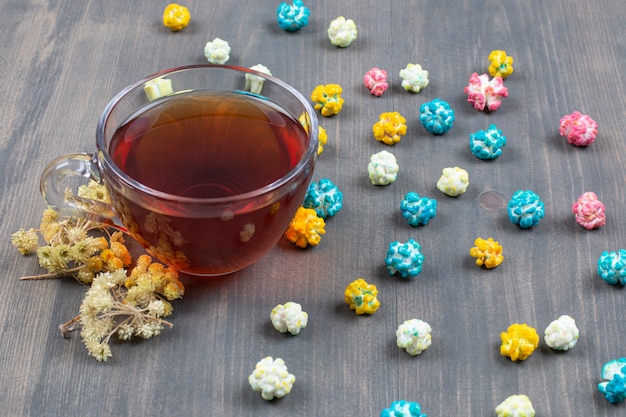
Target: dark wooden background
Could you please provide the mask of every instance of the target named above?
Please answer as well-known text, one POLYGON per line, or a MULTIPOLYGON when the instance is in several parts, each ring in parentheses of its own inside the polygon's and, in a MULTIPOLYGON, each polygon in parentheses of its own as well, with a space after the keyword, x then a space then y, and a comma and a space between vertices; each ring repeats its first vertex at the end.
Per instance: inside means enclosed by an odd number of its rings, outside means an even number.
POLYGON ((624 118, 626 113, 626 2, 620 0, 309 1, 310 25, 295 34, 282 31, 275 22, 276 1, 185 1, 193 16, 189 27, 174 34, 160 24, 166 1, 136 0, 78 1, 4 0, 0 5, 0 301, 0 414, 9 416, 112 415, 239 416, 374 416, 396 399, 419 401, 428 416, 489 416, 509 394, 529 395, 539 416, 624 416, 626 404, 610 405, 597 391, 601 366, 610 359, 626 356, 625 290, 605 284, 594 272, 600 252, 626 247, 624 118), (231 276, 213 280, 184 277, 186 296, 174 304, 173 327, 152 340, 112 344, 113 358, 102 364, 89 357, 77 334, 65 341, 56 327, 76 314, 86 288, 70 280, 21 282, 18 277, 41 272, 34 257, 24 258, 9 244, 11 232, 37 225, 45 205, 37 189, 40 172, 50 160, 65 153, 95 150, 95 125, 102 109, 119 90, 143 76, 168 67, 205 62, 203 45, 217 36, 228 41, 232 48, 230 64, 248 67, 260 63, 307 96, 317 84, 338 83, 344 87, 345 109, 336 117, 320 120, 330 137, 316 169, 315 180, 328 177, 344 191, 344 210, 327 221, 327 232, 319 246, 302 251, 284 240, 256 265, 231 276), (499 354, 499 334, 514 322, 530 324, 540 333, 562 313, 575 317, 581 334, 575 349, 557 354, 543 344, 526 362, 514 363, 499 354), (487 72, 489 51, 502 48, 515 58, 515 71, 505 82, 510 94, 496 113, 474 111, 463 91, 471 72, 487 72), (282 357, 297 380, 291 394, 279 401, 265 402, 246 382, 257 361, 266 356, 282 357), (422 274, 411 282, 388 276, 383 265, 389 242, 410 238, 420 241, 426 260, 422 274), (521 230, 509 222, 504 205, 517 189, 534 189, 546 203, 546 217, 532 230, 521 230), (571 147, 558 133, 559 118, 576 110, 589 114, 599 123, 598 141, 588 148, 571 147), (442 137, 430 136, 418 122, 419 104, 437 97, 447 100, 456 111, 455 127, 442 137), (400 322, 417 317, 432 325, 432 347, 416 358, 395 346, 395 331, 400 322), (343 302, 344 287, 359 276, 378 286, 381 308, 371 317, 357 317, 343 302), (296 338, 275 332, 268 318, 272 306, 288 301, 298 301, 309 314, 309 326, 296 338), (476 159, 468 150, 468 134, 495 123, 509 139, 500 159, 488 162, 476 159), (438 216, 425 227, 411 228, 400 215, 399 202, 409 190, 438 199, 438 216), (589 232, 575 223, 570 206, 584 191, 595 191, 606 206, 607 225, 589 232), (408 135, 392 148, 375 141, 370 128, 383 111, 398 111, 408 119, 408 135), (397 182, 385 187, 372 187, 365 171, 370 155, 383 150, 394 152, 401 167, 397 182), (477 236, 499 240, 504 248, 505 262, 494 270, 477 269, 467 252, 477 236), (435 188, 442 168, 459 165, 470 173, 470 187, 464 195, 450 199, 435 188), (325 35, 330 21, 341 15, 356 20, 360 37, 346 50, 332 46, 325 35), (398 72, 409 63, 419 63, 430 72, 430 85, 417 95, 403 91, 398 72), (388 71, 391 87, 381 98, 372 97, 362 84, 363 74, 375 65, 388 71))

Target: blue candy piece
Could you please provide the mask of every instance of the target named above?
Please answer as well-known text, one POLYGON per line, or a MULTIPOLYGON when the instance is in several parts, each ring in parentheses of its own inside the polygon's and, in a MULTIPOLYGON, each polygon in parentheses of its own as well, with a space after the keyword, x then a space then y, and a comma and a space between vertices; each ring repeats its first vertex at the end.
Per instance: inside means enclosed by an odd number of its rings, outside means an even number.
POLYGON ((400 207, 403 216, 411 226, 416 227, 420 225, 425 225, 436 216, 437 201, 426 197, 420 197, 416 192, 408 192, 401 202, 400 207))
POLYGON ((389 408, 386 408, 381 411, 380 417, 428 417, 423 413, 421 411, 421 405, 417 402, 410 402, 402 400, 392 402, 389 408))
POLYGON ((304 4, 302 0, 294 0, 292 6, 284 2, 280 4, 276 11, 277 19, 279 26, 286 31, 294 32, 308 25, 308 20, 310 13, 309 9, 304 4))
POLYGON ((605 381, 598 384, 598 390, 605 396, 606 400, 613 404, 621 402, 626 399, 626 358, 620 358, 605 363, 602 370, 602 377, 605 381))
POLYGON ((420 121, 427 131, 436 135, 441 135, 448 131, 452 126, 455 118, 454 111, 446 101, 436 98, 430 102, 423 103, 420 107, 420 121))
POLYGON ((626 285, 626 250, 621 249, 617 252, 610 252, 606 251, 602 253, 598 260, 597 267, 597 271, 601 278, 610 284, 614 285, 618 284, 622 285, 626 285))
POLYGON ((513 195, 508 204, 508 215, 511 222, 520 227, 525 229, 536 225, 544 216, 544 203, 542 202, 537 194, 530 190, 518 190, 513 195))
POLYGON ((480 130, 476 133, 470 134, 470 149, 473 155, 481 159, 487 160, 490 159, 494 159, 501 155, 502 151, 502 147, 506 145, 506 138, 498 128, 493 124, 491 124, 488 130, 480 130))
POLYGON ((392 276, 399 272, 402 278, 411 278, 420 274, 422 270, 422 265, 424 260, 424 256, 420 251, 421 248, 419 243, 412 239, 410 239, 405 243, 401 243, 397 241, 390 243, 385 262, 387 266, 388 273, 392 276))
POLYGON ((339 190, 337 186, 328 179, 323 178, 317 183, 314 182, 310 184, 302 206, 315 210, 318 217, 325 218, 329 216, 333 216, 342 209, 343 193, 339 190))

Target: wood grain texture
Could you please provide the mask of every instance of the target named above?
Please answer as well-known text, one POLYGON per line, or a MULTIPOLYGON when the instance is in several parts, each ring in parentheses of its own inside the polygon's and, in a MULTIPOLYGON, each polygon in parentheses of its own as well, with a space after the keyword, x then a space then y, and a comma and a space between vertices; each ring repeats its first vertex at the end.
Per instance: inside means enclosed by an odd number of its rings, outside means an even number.
POLYGON ((161 26, 160 17, 165 4, 146 0, 81 1, 7 0, 0 5, 0 98, 0 274, 0 340, 0 414, 10 416, 109 415, 244 416, 336 416, 376 415, 396 399, 418 401, 429 416, 494 415, 494 407, 511 394, 529 395, 539 415, 623 416, 625 404, 611 406, 596 390, 603 362, 626 355, 624 290, 604 283, 594 272, 601 251, 624 248, 626 232, 625 152, 623 126, 626 109, 626 80, 622 74, 626 49, 626 3, 621 0, 438 1, 414 0, 387 2, 356 0, 311 2, 311 24, 297 33, 282 32, 274 18, 278 2, 243 0, 235 2, 187 0, 193 22, 176 34, 161 26), (56 327, 76 314, 85 288, 67 280, 20 282, 18 277, 40 272, 34 258, 22 258, 9 243, 11 232, 37 225, 45 205, 38 192, 39 175, 48 161, 68 152, 93 152, 95 125, 104 106, 120 89, 143 76, 168 67, 204 62, 203 45, 217 36, 228 41, 232 48, 230 64, 244 66, 261 63, 307 96, 317 84, 338 83, 344 87, 345 108, 339 116, 320 120, 330 139, 318 162, 314 179, 329 178, 344 191, 344 209, 327 223, 327 233, 319 246, 302 251, 283 241, 256 265, 229 277, 207 280, 185 277, 186 296, 174 305, 174 328, 149 341, 112 344, 114 358, 104 365, 88 357, 78 335, 64 341, 56 327), (513 322, 528 323, 540 332, 562 313, 574 316, 582 334, 576 348, 564 354, 555 353, 543 344, 526 362, 516 364, 499 355, 499 334, 513 322), (471 72, 486 72, 488 53, 502 48, 515 58, 515 73, 505 81, 510 93, 497 113, 476 112, 462 93, 471 72), (248 387, 247 378, 257 361, 266 356, 282 357, 297 380, 291 395, 268 403, 248 387), (390 241, 419 240, 426 258, 423 273, 411 282, 388 276, 383 263, 390 241), (521 230, 508 221, 505 204, 517 189, 534 189, 546 203, 546 216, 533 230, 521 230), (395 346, 395 328, 408 318, 421 318, 433 326, 433 346, 419 357, 412 357, 395 346), (575 148, 558 136, 558 120, 577 109, 599 122, 598 141, 588 148, 575 148), (356 317, 343 302, 344 287, 358 276, 378 285, 382 307, 372 317, 356 317), (447 100, 456 111, 455 127, 439 138, 428 134, 418 122, 419 104, 437 97, 447 100), (279 335, 268 320, 271 307, 287 301, 299 301, 311 317, 307 328, 298 337, 279 335), (585 191, 595 191, 606 206, 607 226, 590 233, 574 223, 570 205, 585 191), (425 227, 410 228, 397 210, 401 199, 410 190, 438 199, 438 216, 425 227), (508 139, 501 158, 490 162, 477 160, 468 150, 468 134, 496 123, 508 139), (408 119, 408 135, 392 149, 374 140, 370 128, 383 111, 399 111, 408 119), (370 154, 388 149, 395 154, 402 170, 393 186, 373 187, 365 171, 370 154), (505 262, 494 270, 479 270, 467 253, 476 237, 495 237, 504 246, 505 262), (443 167, 460 165, 470 173, 470 189, 457 199, 444 196, 434 186, 443 167), (340 14, 356 20, 360 37, 347 49, 334 48, 326 38, 327 25, 340 14), (409 63, 421 63, 430 73, 430 85, 418 94, 406 93, 397 73, 409 63), (381 98, 372 97, 361 83, 364 72, 375 66, 388 70, 391 87, 381 98))

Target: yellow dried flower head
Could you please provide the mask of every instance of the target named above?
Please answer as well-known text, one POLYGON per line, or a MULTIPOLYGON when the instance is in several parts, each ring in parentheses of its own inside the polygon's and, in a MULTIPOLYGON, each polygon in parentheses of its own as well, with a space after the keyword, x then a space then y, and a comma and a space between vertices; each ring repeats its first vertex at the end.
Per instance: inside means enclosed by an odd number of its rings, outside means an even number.
POLYGON ((11 242, 18 250, 22 255, 28 255, 36 252, 39 246, 39 239, 37 233, 37 231, 31 228, 32 229, 26 230, 21 229, 20 231, 16 232, 11 235, 11 242))
POLYGON ((513 361, 521 360, 522 361, 528 358, 539 344, 539 337, 535 329, 525 324, 515 323, 508 327, 507 332, 502 332, 500 336, 502 341, 500 349, 501 355, 509 357, 513 361))
POLYGON ((480 266, 484 266, 487 268, 494 268, 499 265, 500 265, 504 258, 502 254, 502 247, 498 241, 494 241, 491 237, 486 240, 478 237, 473 243, 477 246, 470 248, 470 255, 476 259, 476 265, 480 266))
POLYGON ((80 197, 87 198, 107 203, 110 203, 110 197, 104 184, 101 184, 95 181, 91 180, 87 185, 82 185, 78 187, 77 194, 80 197))

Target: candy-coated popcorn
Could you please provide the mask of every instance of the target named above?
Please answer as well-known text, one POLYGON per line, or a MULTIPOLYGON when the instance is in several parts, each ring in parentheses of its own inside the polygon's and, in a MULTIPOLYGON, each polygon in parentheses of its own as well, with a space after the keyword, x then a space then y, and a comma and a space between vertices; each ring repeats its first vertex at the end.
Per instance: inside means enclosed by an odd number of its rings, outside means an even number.
POLYGON ((144 83, 144 91, 149 101, 152 101, 158 98, 168 96, 173 94, 173 90, 172 83, 171 79, 163 78, 159 77, 144 83))
POLYGON ((385 261, 388 273, 392 276, 399 272, 402 278, 411 278, 420 274, 422 270, 422 265, 424 260, 424 256, 421 252, 421 247, 419 243, 412 239, 410 239, 404 243, 397 241, 390 243, 386 259, 385 261))
POLYGON ((323 152, 324 148, 324 145, 326 145, 328 138, 326 130, 321 126, 318 125, 318 147, 317 154, 319 155, 323 152))
MULTIPOLYGON (((255 94, 260 94, 262 90, 265 79, 263 77, 247 73, 245 76, 245 89, 255 94)), ((261 64, 257 64, 249 68, 251 69, 270 76, 272 75, 269 69, 265 66, 261 64)))
POLYGON ((458 167, 447 167, 442 170, 442 174, 437 182, 437 188, 443 193, 451 197, 455 197, 465 193, 469 185, 469 175, 467 171, 458 167))
POLYGON ((189 24, 190 18, 190 13, 188 9, 184 6, 175 3, 171 3, 164 9, 163 16, 162 20, 164 25, 168 28, 173 31, 179 31, 184 28, 189 24))
POLYGON ((512 223, 524 229, 534 226, 544 217, 544 203, 542 202, 537 194, 530 190, 518 190, 513 194, 511 199, 508 203, 507 209, 509 218, 512 223))
POLYGON ((406 120, 399 112, 393 111, 395 112, 385 112, 379 115, 379 120, 371 127, 376 140, 384 143, 388 145, 393 145, 401 140, 401 137, 405 135, 407 130, 406 120))
POLYGON ((290 374, 284 360, 280 358, 273 359, 271 356, 267 356, 257 363, 253 372, 248 376, 248 382, 253 390, 261 393, 262 398, 266 400, 271 400, 275 398, 281 398, 290 393, 296 378, 293 374, 290 374))
POLYGON ((547 345, 554 350, 567 351, 575 346, 579 337, 579 330, 574 319, 567 315, 561 315, 559 318, 551 322, 545 330, 544 335, 544 340, 547 345))
POLYGON ((400 208, 403 216, 407 221, 409 225, 415 227, 428 224, 428 222, 436 216, 437 202, 436 200, 425 197, 421 197, 415 192, 410 192, 405 195, 400 204, 400 208))
POLYGON ((474 73, 470 76, 468 86, 464 87, 464 91, 468 96, 468 102, 472 103, 476 110, 483 110, 486 108, 490 111, 495 111, 501 106, 501 98, 508 96, 508 89, 504 86, 502 77, 497 76, 490 80, 488 74, 480 74, 474 73))
POLYGON ((572 212, 575 216, 575 219, 578 224, 589 230, 595 229, 605 225, 606 219, 605 208, 604 204, 600 201, 595 193, 591 192, 584 192, 572 206, 572 212))
POLYGON ((403 400, 400 400, 392 402, 389 408, 386 408, 381 411, 380 417, 427 417, 426 414, 421 412, 421 405, 417 402, 411 402, 403 400))
POLYGON ((206 58, 210 63, 215 64, 225 64, 229 60, 230 56, 229 56, 231 49, 228 42, 219 38, 216 38, 211 41, 207 42, 204 48, 204 53, 206 58))
POLYGON ((344 294, 344 300, 355 313, 359 315, 366 314, 372 314, 376 312, 380 305, 380 303, 377 297, 378 291, 375 285, 367 283, 364 279, 360 278, 350 283, 346 288, 344 294))
POLYGON ((582 114, 575 110, 572 114, 563 116, 560 120, 560 126, 559 131, 560 135, 565 137, 570 144, 577 146, 587 146, 592 144, 596 138, 598 125, 596 121, 595 121, 587 115, 582 114))
POLYGON ((304 4, 302 0, 294 0, 292 6, 284 2, 279 5, 276 11, 278 25, 286 31, 292 32, 297 31, 308 25, 308 20, 310 15, 310 11, 304 4))
POLYGON ((474 242, 475 246, 470 249, 470 256, 476 258, 476 265, 480 266, 484 266, 489 269, 494 268, 501 264, 504 258, 502 254, 502 247, 498 241, 494 241, 491 237, 485 240, 479 237, 474 242))
POLYGON ((603 365, 601 373, 604 381, 598 384, 598 390, 605 396, 606 400, 613 404, 618 403, 626 399, 626 358, 620 358, 609 361, 603 365))
POLYGON ((618 252, 610 251, 612 252, 604 251, 598 259, 597 266, 597 271, 599 276, 608 283, 614 285, 626 285, 626 250, 620 248, 618 252))
POLYGON ((325 219, 333 216, 341 210, 343 201, 343 194, 335 184, 330 180, 325 178, 321 178, 318 183, 312 182, 309 186, 307 193, 304 200, 303 207, 315 210, 317 216, 325 219))
POLYGON ((395 156, 389 152, 385 151, 381 151, 381 152, 371 155, 369 164, 367 168, 370 180, 373 185, 387 185, 394 182, 396 180, 399 169, 399 165, 397 164, 395 156))
POLYGON ((427 131, 436 135, 441 135, 448 131, 452 126, 455 119, 454 111, 447 102, 437 98, 431 101, 423 103, 420 107, 420 121, 427 131))
POLYGON ((406 349, 407 352, 412 355, 419 355, 431 345, 431 326, 427 323, 418 319, 410 319, 401 324, 396 331, 397 345, 400 348, 406 349))
POLYGON ((500 349, 500 355, 509 357, 513 361, 522 361, 526 359, 532 354, 539 344, 539 336, 535 329, 525 324, 515 323, 508 327, 507 332, 502 332, 500 336, 502 341, 500 349))
POLYGON ((513 63, 514 59, 510 56, 506 56, 506 51, 500 50, 494 50, 489 54, 488 59, 490 63, 488 70, 489 74, 493 77, 499 76, 504 79, 514 72, 513 63))
POLYGON ((406 67, 399 72, 399 76, 403 79, 401 86, 407 91, 416 93, 420 92, 423 88, 427 87, 429 83, 428 75, 429 76, 428 71, 424 70, 420 64, 415 64, 409 63, 406 67))
POLYGON ((357 27, 355 23, 352 19, 347 19, 343 16, 339 16, 331 22, 327 32, 330 41, 333 45, 341 47, 349 47, 353 41, 356 40, 358 33, 357 27))
POLYGON ((498 128, 492 123, 487 130, 480 130, 474 133, 470 134, 469 138, 470 144, 470 149, 473 155, 474 155, 480 159, 487 160, 494 159, 501 155, 502 149, 506 144, 506 138, 498 128))
POLYGON ((288 302, 284 304, 279 304, 273 308, 270 314, 270 319, 275 329, 282 333, 290 332, 293 336, 298 334, 308 325, 308 314, 302 310, 302 306, 298 303, 292 302, 288 302))
POLYGON ((342 88, 339 84, 327 84, 325 85, 318 85, 313 91, 311 95, 311 100, 316 103, 314 106, 315 110, 321 110, 321 116, 331 116, 339 113, 342 109, 344 100, 341 96, 342 88))
POLYGON ((521 394, 519 395, 512 395, 507 398, 500 404, 496 407, 495 411, 498 417, 535 417, 535 411, 530 400, 526 395, 521 394))
POLYGON ((286 238, 293 243, 302 248, 306 248, 307 245, 316 246, 321 240, 321 235, 325 234, 325 224, 324 219, 318 216, 315 210, 303 207, 299 207, 297 211, 290 223, 285 233, 286 238))
POLYGON ((380 97, 388 89, 387 76, 387 71, 374 67, 365 73, 364 78, 364 83, 365 87, 369 89, 371 94, 380 97))

